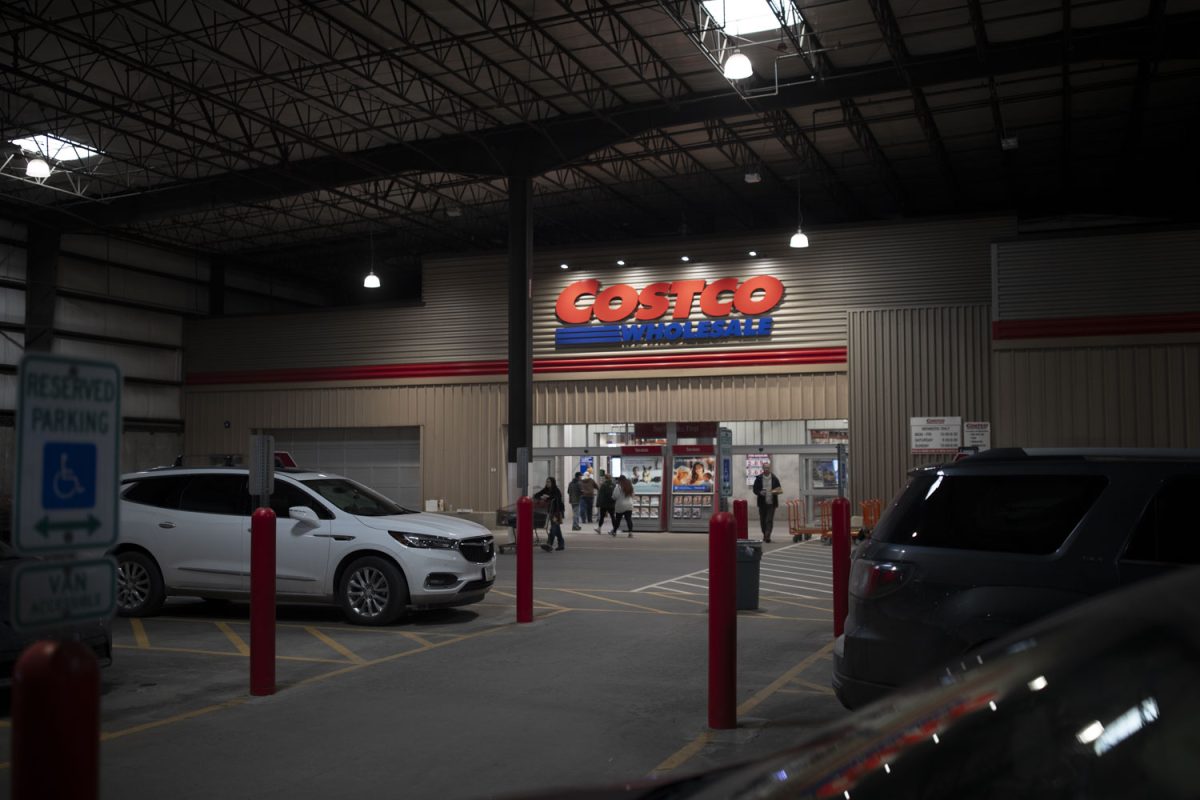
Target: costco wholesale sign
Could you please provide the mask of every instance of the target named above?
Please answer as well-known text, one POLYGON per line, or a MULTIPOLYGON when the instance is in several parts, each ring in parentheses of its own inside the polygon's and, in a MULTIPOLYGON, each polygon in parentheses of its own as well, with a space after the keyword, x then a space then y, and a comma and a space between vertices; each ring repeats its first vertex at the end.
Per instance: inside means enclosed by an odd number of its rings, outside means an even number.
POLYGON ((555 332, 556 347, 566 346, 724 340, 768 337, 775 321, 766 314, 778 306, 784 295, 784 284, 776 277, 765 275, 742 280, 732 277, 710 281, 695 279, 653 283, 640 288, 623 283, 603 287, 598 279, 578 280, 564 289, 556 303, 556 316, 569 327, 561 327, 555 332))

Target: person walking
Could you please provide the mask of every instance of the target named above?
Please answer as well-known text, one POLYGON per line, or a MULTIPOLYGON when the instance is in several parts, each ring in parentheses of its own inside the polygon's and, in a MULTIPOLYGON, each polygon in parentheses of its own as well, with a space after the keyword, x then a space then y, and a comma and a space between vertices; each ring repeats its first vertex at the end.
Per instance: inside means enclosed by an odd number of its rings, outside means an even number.
POLYGON ((561 523, 563 518, 564 506, 562 493, 558 486, 555 478, 548 477, 543 488, 533 495, 534 500, 545 500, 547 505, 548 534, 546 543, 541 545, 542 549, 549 552, 553 549, 560 550, 565 549, 565 542, 561 529, 561 523), (558 543, 556 549, 553 545, 557 537, 558 543))
POLYGON ((586 473, 582 475, 580 482, 580 489, 581 495, 580 516, 584 523, 589 524, 593 521, 593 513, 594 503, 598 489, 598 485, 590 474, 586 473))
POLYGON ((634 492, 632 484, 623 474, 617 478, 613 493, 614 506, 613 523, 613 528, 609 535, 616 537, 621 517, 625 519, 628 538, 633 537, 632 520, 633 500, 634 492))
POLYGON ((577 471, 568 486, 568 501, 573 513, 573 519, 572 530, 577 531, 581 529, 580 523, 581 497, 581 489, 580 485, 582 473, 577 471))
POLYGON ((761 530, 764 542, 770 542, 773 528, 773 519, 778 503, 778 497, 783 491, 779 480, 772 472, 770 461, 762 463, 762 473, 756 477, 753 486, 753 492, 756 496, 761 530))
POLYGON ((614 501, 614 493, 615 485, 610 475, 602 473, 602 482, 598 491, 597 505, 599 510, 599 518, 595 528, 597 534, 602 534, 603 526, 606 515, 614 518, 615 524, 614 501))

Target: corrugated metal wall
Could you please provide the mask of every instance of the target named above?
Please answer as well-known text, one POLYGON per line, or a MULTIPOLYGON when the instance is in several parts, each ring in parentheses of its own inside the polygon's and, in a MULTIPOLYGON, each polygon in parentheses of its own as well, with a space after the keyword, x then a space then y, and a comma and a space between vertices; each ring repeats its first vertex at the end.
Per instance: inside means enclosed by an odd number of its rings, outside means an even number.
POLYGON ((990 313, 985 304, 942 307, 854 310, 848 313, 849 344, 850 446, 851 498, 855 508, 861 499, 880 498, 887 502, 904 485, 908 468, 946 460, 944 456, 911 456, 910 417, 959 416, 965 421, 991 421, 990 366, 990 313))
MULTIPOLYGON (((493 509, 503 502, 505 471, 504 430, 507 402, 504 383, 485 384, 225 390, 190 391, 186 396, 185 452, 194 457, 246 452, 251 429, 381 428, 414 425, 422 427, 422 497, 445 499, 458 508, 493 509)), ((845 374, 804 374, 800 375, 709 377, 688 379, 538 383, 535 387, 535 424, 564 424, 583 420, 625 422, 683 420, 785 420, 846 417, 848 396, 845 374)))
MULTIPOLYGON (((605 284, 630 282, 636 286, 679 278, 746 277, 770 272, 783 280, 788 290, 780 309, 771 313, 778 323, 769 343, 748 340, 740 346, 792 348, 845 345, 845 309, 883 306, 988 302, 990 295, 990 245, 993 240, 1014 235, 1014 220, 992 218, 844 227, 811 233, 812 246, 805 250, 788 249, 783 233, 766 242, 758 238, 693 239, 643 244, 595 246, 567 251, 539 251, 535 257, 534 310, 534 357, 599 355, 607 351, 587 350, 554 351, 555 303, 563 287, 576 280, 595 277, 605 284), (627 267, 616 267, 616 258, 626 259, 627 267), (755 259, 746 255, 751 248, 760 254, 755 259)), ((496 254, 482 257, 429 259, 423 266, 424 305, 417 307, 370 309, 188 322, 185 332, 189 372, 203 372, 465 360, 501 360, 506 358, 506 255, 496 254)), ((711 346, 716 351, 739 348, 734 344, 711 346)))
POLYGON ((250 433, 253 428, 288 429, 421 427, 422 497, 443 498, 457 507, 492 510, 501 504, 505 478, 504 430, 506 401, 504 384, 494 384, 364 387, 339 387, 315 389, 191 391, 185 397, 185 452, 193 457, 232 453, 245 456, 250 433))
POLYGON ((998 413, 993 443, 1016 446, 1089 446, 1200 447, 1200 343, 1029 348, 1009 347, 993 352, 995 407, 998 413))
MULTIPOLYGON (((636 252, 624 252, 617 246, 597 247, 582 251, 551 251, 538 254, 534 315, 534 358, 595 356, 613 352, 586 348, 554 349, 554 330, 563 324, 555 318, 554 305, 560 293, 569 283, 586 278, 597 278, 603 287, 622 282, 641 288, 652 282, 685 279, 711 279, 771 274, 782 280, 787 290, 781 305, 770 313, 775 325, 770 340, 732 340, 732 344, 704 346, 715 351, 833 346, 846 345, 846 310, 856 308, 987 303, 990 298, 990 246, 994 240, 1016 234, 1012 219, 975 219, 848 226, 810 232, 810 248, 789 249, 786 236, 711 240, 684 240, 639 246, 636 252), (617 257, 626 260, 624 268, 614 264, 617 257), (558 265, 565 262, 572 268, 564 272, 558 265), (679 259, 686 254, 691 260, 685 264, 679 259)), ((621 352, 640 349, 664 350, 661 346, 643 344, 624 347, 621 352)))
POLYGON ((185 327, 188 372, 206 372, 305 367, 331 367, 420 362, 504 360, 507 356, 505 260, 491 257, 444 264, 426 265, 422 276, 425 298, 423 305, 388 308, 362 308, 257 317, 238 317, 189 321, 185 327))
POLYGON ((1200 310, 1200 230, 1135 233, 1114 232, 1058 238, 1041 238, 997 243, 994 310, 996 320, 1007 320, 1188 312, 1200 310))
POLYGON ((813 374, 712 376, 671 379, 626 380, 615 374, 608 380, 536 383, 534 389, 534 424, 551 424, 696 420, 788 420, 826 418, 846 418, 848 391, 845 373, 818 373, 813 374))

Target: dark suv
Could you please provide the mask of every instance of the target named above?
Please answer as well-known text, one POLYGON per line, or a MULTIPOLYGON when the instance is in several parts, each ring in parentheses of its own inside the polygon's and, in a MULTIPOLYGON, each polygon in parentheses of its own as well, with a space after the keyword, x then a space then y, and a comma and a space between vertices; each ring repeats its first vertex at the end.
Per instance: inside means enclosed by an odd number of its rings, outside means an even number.
POLYGON ((1088 597, 1187 564, 1200 563, 1200 527, 1194 513, 1200 494, 1200 450, 1042 450, 996 449, 947 465, 912 471, 908 485, 887 510, 851 565, 849 613, 843 634, 835 644, 833 686, 842 704, 855 708, 1012 629, 1088 597))

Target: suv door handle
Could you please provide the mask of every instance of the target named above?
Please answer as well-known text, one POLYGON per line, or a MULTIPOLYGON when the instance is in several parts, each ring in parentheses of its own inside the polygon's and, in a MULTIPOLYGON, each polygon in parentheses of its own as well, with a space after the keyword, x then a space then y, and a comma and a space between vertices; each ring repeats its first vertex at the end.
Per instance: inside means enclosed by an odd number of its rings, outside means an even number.
POLYGON ((158 527, 165 529, 172 529, 176 527, 175 523, 167 521, 158 523, 158 527))

